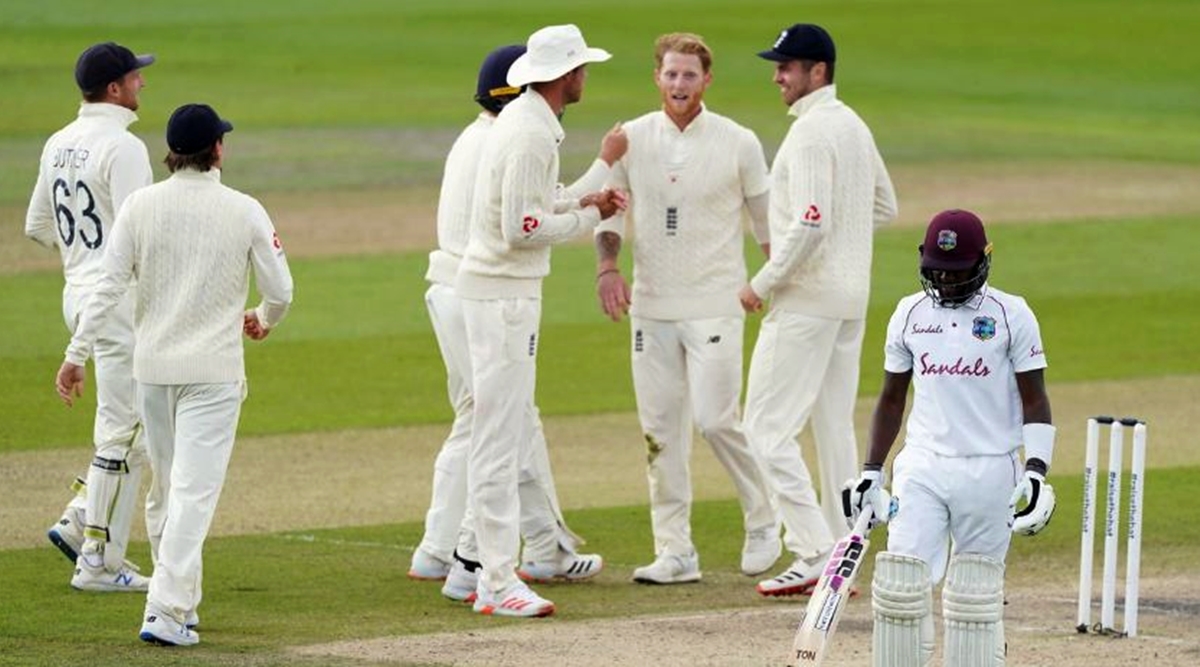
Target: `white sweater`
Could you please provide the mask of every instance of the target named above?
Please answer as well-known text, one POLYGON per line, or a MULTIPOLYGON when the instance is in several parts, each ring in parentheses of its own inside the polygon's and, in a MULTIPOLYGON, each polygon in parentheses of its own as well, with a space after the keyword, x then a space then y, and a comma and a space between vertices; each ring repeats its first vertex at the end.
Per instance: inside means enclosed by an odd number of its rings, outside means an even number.
POLYGON ((487 299, 522 297, 541 298, 541 280, 550 272, 550 244, 567 241, 593 229, 601 219, 597 207, 578 208, 578 199, 557 199, 570 191, 558 189, 559 163, 558 147, 564 136, 561 125, 544 98, 532 88, 503 109, 487 138, 476 177, 470 238, 459 271, 455 287, 460 298, 487 299))
POLYGON ((254 198, 220 184, 220 170, 182 170, 163 181, 132 193, 121 210, 103 261, 103 275, 82 316, 66 354, 66 360, 81 366, 88 358, 102 320, 124 292, 132 275, 138 279, 135 307, 136 348, 133 375, 140 383, 169 385, 236 382, 244 379, 242 328, 251 267, 263 301, 256 309, 261 323, 270 329, 284 317, 292 298, 293 283, 281 243, 265 210, 254 198))
POLYGON ((120 207, 131 192, 152 183, 153 178, 147 150, 143 142, 126 129, 138 119, 134 112, 124 107, 107 103, 85 103, 80 106, 77 119, 51 136, 43 149, 37 181, 30 200, 25 225, 25 234, 46 247, 59 247, 67 285, 88 286, 99 282, 103 251, 120 207))
POLYGON ((610 231, 623 235, 628 220, 633 224, 634 277, 631 308, 632 316, 668 321, 744 315, 737 294, 746 279, 742 214, 748 200, 768 192, 768 170, 760 142, 753 132, 725 117, 705 109, 681 131, 661 109, 623 124, 629 140, 629 151, 613 168, 611 186, 630 191, 630 207, 623 216, 615 216, 597 226, 597 232, 610 231))
MULTIPOLYGON (((481 112, 475 120, 463 130, 453 144, 445 162, 437 210, 437 228, 438 248, 430 253, 429 266, 425 278, 430 282, 453 286, 470 234, 474 192, 480 161, 489 132, 497 117, 488 112, 481 112)), ((605 162, 596 159, 586 174, 570 186, 559 190, 555 199, 579 199, 582 195, 601 189, 610 171, 605 162)))
POLYGON ((898 212, 893 187, 871 133, 859 116, 836 97, 836 88, 831 84, 807 95, 794 103, 788 113, 797 116, 777 153, 771 171, 770 217, 771 257, 751 281, 751 287, 761 298, 772 297, 772 308, 833 319, 864 319, 869 295, 874 227, 893 220, 898 212))

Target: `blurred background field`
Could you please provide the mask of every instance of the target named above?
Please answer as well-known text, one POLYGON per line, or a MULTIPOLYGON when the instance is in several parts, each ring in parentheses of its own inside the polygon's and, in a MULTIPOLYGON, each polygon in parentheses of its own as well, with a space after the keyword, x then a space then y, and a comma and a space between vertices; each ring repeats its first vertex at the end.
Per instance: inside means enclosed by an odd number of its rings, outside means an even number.
MULTIPOLYGON (((7 583, 0 621, 0 665, 95 661, 87 642, 123 647, 97 664, 152 664, 132 641, 139 602, 70 594, 65 561, 40 540, 89 454, 91 396, 68 412, 50 388, 68 336, 60 318, 58 257, 22 238, 24 211, 44 138, 73 117, 78 99, 71 72, 77 54, 90 43, 111 39, 155 55, 134 130, 146 141, 160 177, 165 119, 181 103, 205 100, 235 122, 224 181, 265 201, 287 246, 298 288, 292 317, 264 344, 246 348, 251 392, 209 559, 206 600, 216 630, 182 664, 295 664, 303 659, 278 652, 291 644, 480 626, 477 619, 402 578, 426 499, 433 456, 448 418, 443 370, 421 301, 442 159, 456 134, 478 111, 471 99, 478 60, 494 45, 519 42, 540 25, 573 21, 614 59, 591 67, 585 99, 565 116, 564 180, 582 171, 607 127, 657 107, 650 46, 659 33, 683 29, 705 35, 717 58, 708 106, 756 130, 770 159, 789 124, 768 64, 753 56, 793 21, 821 22, 838 41, 838 92, 871 126, 897 185, 902 220, 877 236, 874 284, 862 365, 859 440, 880 376, 883 328, 898 296, 917 290, 915 262, 921 224, 942 207, 974 207, 992 225, 995 284, 1027 298, 1039 315, 1050 363, 1047 378, 1063 434, 1056 464, 1063 503, 1044 540, 1022 543, 1014 559, 1034 569, 1021 583, 1043 576, 1066 586, 1075 562, 1082 417, 1095 412, 1135 412, 1152 422, 1145 565, 1149 581, 1173 568, 1194 572, 1195 510, 1176 490, 1200 483, 1200 455, 1191 414, 1200 395, 1200 271, 1196 263, 1200 177, 1200 49, 1194 39, 1200 4, 1183 0, 958 2, 953 1, 693 2, 404 1, 108 2, 7 0, 0 7, 0 318, 0 569, 7 583), (79 619, 94 608, 111 612, 112 626, 96 627, 79 619)), ((539 396, 569 517, 611 561, 601 586, 554 590, 568 620, 610 616, 624 604, 645 614, 759 605, 733 566, 740 543, 730 486, 703 445, 696 445, 697 537, 705 551, 706 585, 668 593, 627 586, 628 571, 651 555, 640 448, 629 375, 626 326, 608 323, 594 306, 592 249, 584 242, 556 249, 545 293, 539 396)), ((758 318, 748 319, 746 350, 751 349, 758 318)))

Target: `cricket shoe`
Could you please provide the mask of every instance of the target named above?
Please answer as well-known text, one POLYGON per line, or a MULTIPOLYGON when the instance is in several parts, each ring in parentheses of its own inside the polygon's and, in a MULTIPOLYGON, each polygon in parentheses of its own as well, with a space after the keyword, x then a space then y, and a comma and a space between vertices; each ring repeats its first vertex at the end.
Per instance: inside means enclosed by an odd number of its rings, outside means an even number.
POLYGON ((597 554, 581 554, 560 550, 556 558, 552 560, 524 562, 517 570, 517 575, 524 581, 531 583, 548 583, 558 581, 582 581, 596 576, 603 568, 603 558, 597 554))
POLYGON ((441 591, 443 596, 456 601, 467 603, 473 603, 477 595, 476 591, 478 584, 478 573, 469 571, 463 563, 457 560, 452 564, 441 591))
POLYGON ((428 554, 423 549, 419 548, 414 551, 410 568, 406 575, 411 579, 418 580, 440 581, 445 579, 451 569, 451 564, 428 554))
POLYGON ((783 545, 779 535, 779 526, 773 526, 769 528, 747 531, 744 542, 741 559, 741 572, 748 577, 764 573, 773 566, 782 553, 783 545))
POLYGON ((757 584, 756 589, 761 595, 771 597, 801 595, 811 595, 819 580, 825 559, 818 559, 815 564, 810 564, 802 559, 797 559, 789 568, 779 575, 773 578, 761 581, 757 584))
POLYGON ((148 643, 163 646, 190 646, 198 644, 200 640, 199 634, 187 626, 152 608, 147 608, 144 622, 139 633, 139 638, 148 643))
POLYGON ((485 615, 516 617, 545 617, 553 614, 555 610, 554 603, 541 597, 531 589, 524 582, 518 581, 494 595, 486 591, 480 591, 477 595, 473 605, 474 611, 485 615))
POLYGON ((87 556, 81 556, 77 561, 76 569, 71 580, 71 586, 77 590, 100 592, 148 592, 149 578, 142 576, 128 565, 124 565, 116 572, 109 571, 103 567, 92 567, 85 562, 87 556))
POLYGON ((660 554, 652 564, 636 568, 633 573, 633 582, 658 585, 697 582, 702 578, 697 554, 694 552, 685 556, 678 556, 667 554, 660 554))
POLYGON ((84 541, 83 529, 84 525, 84 513, 81 508, 68 506, 59 521, 47 531, 47 535, 50 541, 74 564, 78 558, 84 541))

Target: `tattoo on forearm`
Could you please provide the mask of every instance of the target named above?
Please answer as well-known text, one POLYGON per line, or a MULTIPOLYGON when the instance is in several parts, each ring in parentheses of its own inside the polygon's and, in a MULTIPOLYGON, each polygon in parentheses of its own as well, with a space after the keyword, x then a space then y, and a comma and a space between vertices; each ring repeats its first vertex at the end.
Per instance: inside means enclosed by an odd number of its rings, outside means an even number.
POLYGON ((621 248, 621 238, 617 233, 606 231, 598 234, 595 241, 598 260, 612 260, 616 259, 621 248))

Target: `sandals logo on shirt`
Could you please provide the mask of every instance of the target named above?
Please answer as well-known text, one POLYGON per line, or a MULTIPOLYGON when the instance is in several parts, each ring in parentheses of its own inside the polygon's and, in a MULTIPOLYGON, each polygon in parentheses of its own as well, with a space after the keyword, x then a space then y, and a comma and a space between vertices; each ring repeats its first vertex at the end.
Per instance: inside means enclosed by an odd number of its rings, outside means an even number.
POLYGON ((801 224, 810 227, 819 227, 822 215, 818 207, 814 204, 809 206, 807 210, 803 213, 801 224))
POLYGON ((525 216, 523 219, 522 229, 525 234, 528 235, 532 234, 540 225, 540 221, 536 218, 532 216, 525 216))
POLYGON ((983 342, 992 339, 996 333, 996 320, 988 315, 974 318, 972 329, 972 335, 983 342))

